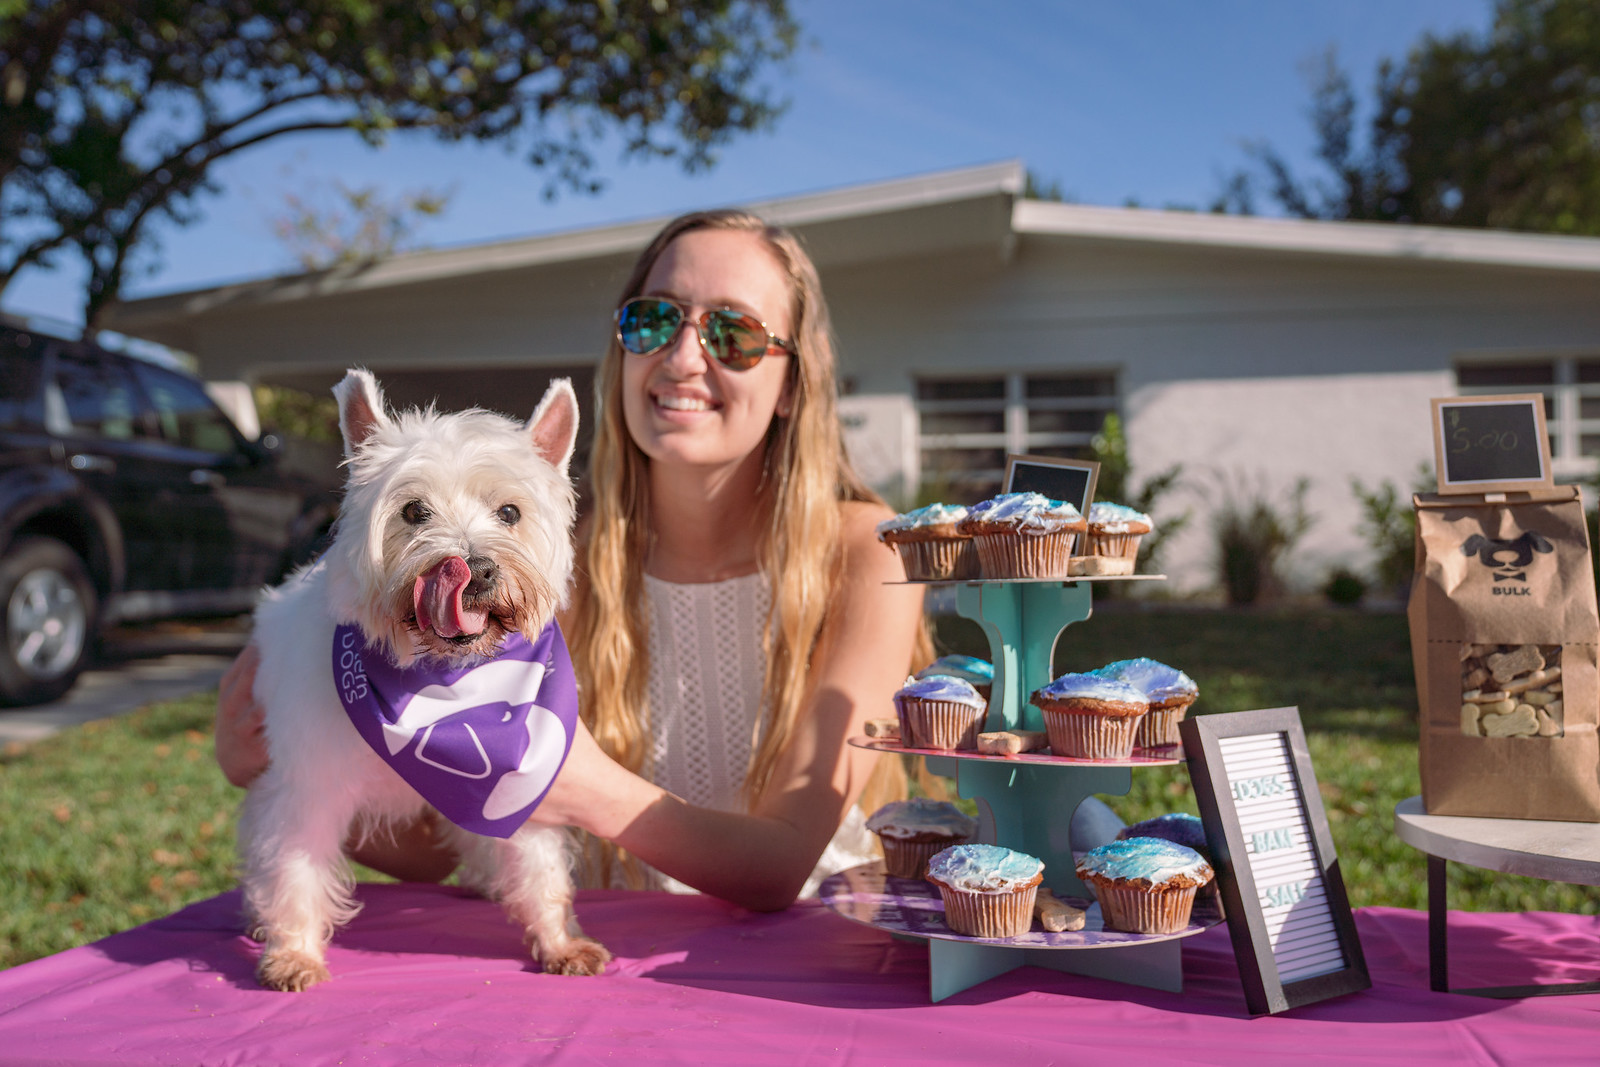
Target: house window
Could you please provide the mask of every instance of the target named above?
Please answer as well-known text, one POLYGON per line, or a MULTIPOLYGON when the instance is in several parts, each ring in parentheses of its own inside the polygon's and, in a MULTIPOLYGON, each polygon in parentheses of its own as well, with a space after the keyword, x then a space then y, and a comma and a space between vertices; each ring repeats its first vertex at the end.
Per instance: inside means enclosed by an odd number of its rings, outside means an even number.
POLYGON ((1570 471, 1592 470, 1600 456, 1600 354, 1592 355, 1533 358, 1514 361, 1461 363, 1456 368, 1458 390, 1463 395, 1536 392, 1543 393, 1552 454, 1558 468, 1570 471))
POLYGON ((1090 457, 1092 439, 1101 428, 1106 414, 1117 411, 1116 375, 1110 371, 1072 374, 1017 373, 977 376, 918 378, 916 384, 921 474, 925 491, 954 502, 973 502, 1000 491, 1007 453, 1016 453, 1081 458, 1090 457))

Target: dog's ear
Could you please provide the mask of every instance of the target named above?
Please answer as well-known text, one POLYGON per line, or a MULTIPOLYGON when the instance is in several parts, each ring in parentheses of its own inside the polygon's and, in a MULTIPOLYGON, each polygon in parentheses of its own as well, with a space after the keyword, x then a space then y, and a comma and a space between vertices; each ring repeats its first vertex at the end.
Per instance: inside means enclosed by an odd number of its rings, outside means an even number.
POLYGON ((1489 546, 1489 541, 1482 534, 1473 534, 1462 546, 1461 550, 1464 555, 1469 556, 1477 555, 1481 549, 1489 546))
POLYGON ((339 406, 339 423, 347 456, 353 456, 358 447, 377 429, 389 423, 382 392, 372 374, 364 369, 350 369, 333 391, 339 406))
POLYGON ((1554 545, 1545 537, 1536 531, 1529 531, 1524 535, 1532 546, 1538 553, 1549 553, 1554 551, 1554 545))
POLYGON ((552 381, 545 394, 526 426, 536 452, 564 475, 574 451, 579 417, 579 407, 575 392, 569 379, 561 378, 552 381))

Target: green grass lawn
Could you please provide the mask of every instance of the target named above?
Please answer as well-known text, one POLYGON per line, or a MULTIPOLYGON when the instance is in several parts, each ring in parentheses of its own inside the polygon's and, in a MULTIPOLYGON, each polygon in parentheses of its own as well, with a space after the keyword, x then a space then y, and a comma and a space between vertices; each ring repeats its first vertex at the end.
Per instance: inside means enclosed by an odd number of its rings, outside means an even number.
MULTIPOLYGON (((212 760, 210 730, 215 697, 208 694, 69 730, 31 745, 10 744, 0 755, 0 857, 0 968, 106 936, 232 887, 234 815, 241 794, 226 783, 212 760)), ((1117 658, 1147 655, 1188 671, 1202 687, 1198 713, 1294 705, 1300 709, 1352 903, 1425 907, 1425 860, 1393 835, 1390 816, 1396 801, 1419 792, 1414 697, 1405 619, 1397 615, 1321 614, 1140 613, 1104 611, 1068 631, 1057 651, 1059 669, 1087 669, 1117 658)), ((1462 909, 1600 911, 1600 892, 1451 866, 1451 905, 1462 909)), ((1136 772, 1130 796, 1104 798, 1129 822, 1167 811, 1196 811, 1185 772, 1178 768, 1136 772)), ((940 628, 945 650, 985 654, 976 625, 954 618, 940 628)), ((362 869, 357 876, 371 880, 383 877, 362 869)))

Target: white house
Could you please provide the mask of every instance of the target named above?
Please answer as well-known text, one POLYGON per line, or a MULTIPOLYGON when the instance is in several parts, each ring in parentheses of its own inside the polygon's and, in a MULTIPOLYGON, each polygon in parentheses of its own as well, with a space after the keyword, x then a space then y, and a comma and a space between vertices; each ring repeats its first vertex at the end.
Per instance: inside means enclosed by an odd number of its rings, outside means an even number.
MULTIPOLYGON (((1071 205, 1022 199, 1023 166, 1011 162, 748 205, 799 232, 819 264, 839 337, 847 435, 858 467, 897 504, 910 502, 920 484, 954 497, 993 482, 1006 452, 1082 451, 1109 411, 1123 415, 1136 480, 1182 463, 1185 483, 1162 507, 1197 515, 1162 561, 1179 592, 1214 585, 1208 513, 1229 486, 1283 493, 1303 475, 1316 521, 1290 561, 1297 582, 1313 586, 1332 564, 1365 562, 1351 478, 1409 488, 1420 464, 1431 459, 1427 399, 1460 391, 1545 391, 1559 476, 1588 476, 1600 455, 1600 240, 1389 225, 1311 222, 1071 205)), ((404 255, 373 266, 276 278, 132 301, 116 308, 108 326, 192 352, 211 380, 273 382, 322 391, 350 364, 374 368, 397 403, 479 404, 518 413, 529 411, 551 375, 566 374, 587 386, 610 329, 610 312, 631 261, 665 219, 404 255)))

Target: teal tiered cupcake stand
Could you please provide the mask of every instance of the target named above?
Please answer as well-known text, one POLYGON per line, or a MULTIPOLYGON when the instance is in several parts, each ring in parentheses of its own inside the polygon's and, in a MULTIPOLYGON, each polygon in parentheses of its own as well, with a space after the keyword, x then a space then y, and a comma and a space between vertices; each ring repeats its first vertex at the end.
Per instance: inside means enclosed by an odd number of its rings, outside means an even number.
MULTIPOLYGON (((1059 933, 1032 932, 1018 939, 981 939, 956 934, 944 925, 939 894, 932 884, 888 877, 878 862, 833 875, 819 890, 824 902, 845 917, 900 935, 929 940, 931 997, 935 1002, 1025 964, 1172 991, 1182 990, 1181 940, 1219 923, 1222 916, 1199 902, 1188 928, 1172 935, 1144 935, 1104 929, 1097 904, 1090 907, 1085 930, 1059 933)), ((1124 795, 1131 789, 1134 767, 1171 766, 1183 761, 1179 747, 1137 750, 1126 760, 1085 760, 1035 753, 1012 756, 910 749, 895 741, 854 738, 851 744, 879 751, 925 755, 931 772, 956 779, 958 795, 978 802, 981 840, 1034 855, 1045 863, 1043 884, 1059 897, 1087 904, 1093 896, 1077 877, 1069 828, 1073 814, 1084 799, 1095 794, 1124 795)), ((1052 659, 1057 640, 1067 627, 1090 618, 1092 582, 1158 580, 1161 576, 1111 576, 1068 579, 963 582, 956 585, 957 613, 978 623, 988 638, 994 677, 985 730, 1044 730, 1042 714, 1027 698, 1053 678, 1052 659)))

